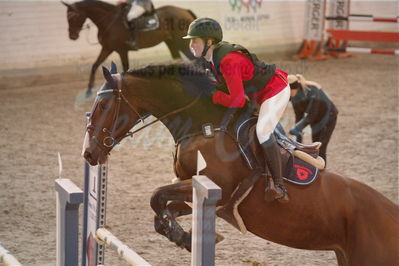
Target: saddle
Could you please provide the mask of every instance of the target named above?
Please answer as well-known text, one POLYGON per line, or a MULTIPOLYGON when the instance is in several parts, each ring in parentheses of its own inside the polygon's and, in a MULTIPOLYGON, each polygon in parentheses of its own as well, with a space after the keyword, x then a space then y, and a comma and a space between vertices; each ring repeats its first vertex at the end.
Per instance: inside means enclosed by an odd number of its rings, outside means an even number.
MULTIPOLYGON (((301 185, 307 185, 312 183, 316 179, 319 169, 324 169, 324 160, 318 156, 318 150, 321 145, 321 142, 316 142, 309 145, 305 145, 297 142, 288 137, 279 123, 273 133, 275 136, 280 147, 280 152, 282 160, 283 172, 284 179, 289 182, 301 185)), ((256 127, 257 117, 252 117, 239 124, 236 131, 236 137, 238 141, 239 149, 250 170, 265 168, 262 150, 256 136, 256 127)))
POLYGON ((153 5, 152 3, 150 11, 146 11, 143 15, 129 22, 126 17, 128 12, 130 8, 130 5, 126 4, 123 8, 123 12, 124 22, 125 26, 131 31, 150 31, 158 29, 160 24, 158 16, 153 5))

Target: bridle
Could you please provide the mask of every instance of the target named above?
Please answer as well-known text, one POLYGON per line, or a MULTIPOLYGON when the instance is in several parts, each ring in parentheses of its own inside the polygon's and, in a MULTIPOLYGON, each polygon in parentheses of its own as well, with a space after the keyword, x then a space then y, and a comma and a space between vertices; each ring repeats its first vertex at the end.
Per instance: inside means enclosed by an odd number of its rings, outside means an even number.
MULTIPOLYGON (((103 90, 97 92, 97 96, 111 93, 115 94, 116 104, 114 113, 112 126, 111 130, 105 127, 101 128, 103 132, 109 134, 103 139, 103 143, 100 143, 96 137, 94 137, 94 141, 99 145, 101 150, 105 153, 107 148, 111 148, 118 144, 125 138, 130 136, 131 137, 136 133, 153 124, 170 116, 174 115, 183 111, 190 108, 197 103, 201 96, 200 95, 187 105, 180 108, 174 110, 168 113, 133 131, 130 131, 118 139, 117 139, 115 135, 117 122, 119 117, 121 102, 124 101, 135 114, 139 117, 138 121, 144 123, 144 121, 148 116, 148 114, 142 115, 138 112, 136 108, 131 104, 125 96, 122 91, 123 82, 122 75, 118 73, 119 74, 113 74, 112 76, 116 82, 117 86, 114 88, 103 90)), ((93 125, 89 124, 86 129, 86 131, 91 130, 95 131, 95 127, 93 125)), ((97 107, 97 106, 93 109, 93 114, 97 107)))

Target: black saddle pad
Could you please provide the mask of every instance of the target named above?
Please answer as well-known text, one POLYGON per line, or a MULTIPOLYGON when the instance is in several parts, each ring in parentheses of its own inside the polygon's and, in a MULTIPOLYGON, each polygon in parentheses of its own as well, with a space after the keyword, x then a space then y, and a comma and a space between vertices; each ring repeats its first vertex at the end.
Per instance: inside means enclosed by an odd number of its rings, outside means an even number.
MULTIPOLYGON (((290 139, 285 133, 280 123, 276 128, 273 134, 274 134, 280 147, 287 147, 290 149, 287 150, 290 154, 289 158, 283 170, 285 180, 298 185, 308 185, 314 182, 318 176, 319 170, 318 168, 302 160, 291 155, 290 150, 294 148, 290 146, 290 139)), ((254 141, 259 145, 256 135, 255 128, 257 117, 251 117, 241 123, 237 128, 237 138, 240 152, 242 156, 251 170, 258 168, 260 163, 255 154, 251 146, 254 141)))
POLYGON ((318 176, 319 170, 318 168, 300 159, 293 156, 291 158, 287 163, 284 173, 284 180, 299 185, 308 185, 312 183, 316 180, 318 176))

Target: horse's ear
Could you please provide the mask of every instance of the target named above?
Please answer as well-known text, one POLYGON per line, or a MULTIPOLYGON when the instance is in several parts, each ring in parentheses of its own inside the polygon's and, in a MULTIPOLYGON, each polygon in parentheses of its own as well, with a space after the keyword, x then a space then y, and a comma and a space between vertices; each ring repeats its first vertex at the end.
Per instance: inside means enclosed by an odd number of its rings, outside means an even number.
POLYGON ((111 74, 117 74, 117 66, 116 65, 112 60, 111 65, 111 69, 110 70, 111 74))
POLYGON ((67 7, 69 7, 71 6, 63 1, 60 2, 67 7))
POLYGON ((112 75, 111 74, 109 70, 104 66, 102 66, 103 73, 104 77, 108 82, 112 83, 113 81, 112 75))

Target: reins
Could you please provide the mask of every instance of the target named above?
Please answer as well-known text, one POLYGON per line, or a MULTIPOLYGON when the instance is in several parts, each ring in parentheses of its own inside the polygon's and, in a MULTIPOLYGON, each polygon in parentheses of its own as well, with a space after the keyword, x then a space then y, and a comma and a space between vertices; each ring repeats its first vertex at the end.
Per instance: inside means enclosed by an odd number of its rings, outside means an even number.
POLYGON ((199 96, 192 101, 192 102, 187 105, 183 107, 170 112, 141 127, 133 131, 127 133, 122 139, 126 137, 131 136, 136 133, 153 124, 170 116, 174 115, 192 107, 193 105, 197 103, 200 98, 200 96, 199 96))

